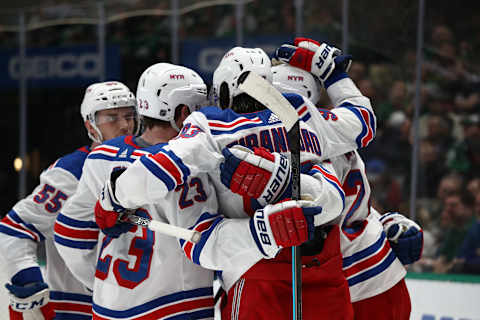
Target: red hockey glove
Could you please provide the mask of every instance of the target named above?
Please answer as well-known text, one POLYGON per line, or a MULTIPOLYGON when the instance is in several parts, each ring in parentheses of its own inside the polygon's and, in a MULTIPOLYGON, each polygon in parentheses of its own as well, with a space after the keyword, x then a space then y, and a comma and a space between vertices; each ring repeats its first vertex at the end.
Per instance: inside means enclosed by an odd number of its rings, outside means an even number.
POLYGON ((127 232, 131 227, 130 223, 123 222, 131 211, 126 209, 121 206, 115 196, 114 189, 115 182, 118 177, 125 169, 118 169, 113 171, 109 180, 107 180, 101 192, 100 198, 96 203, 94 212, 96 222, 100 229, 107 235, 111 237, 116 238, 120 236, 120 234, 127 232))
POLYGON ((250 229, 254 240, 261 253, 268 259, 274 258, 281 248, 290 247, 299 245, 313 237, 314 233, 314 216, 321 213, 322 207, 314 206, 313 202, 307 201, 286 201, 272 205, 268 205, 263 209, 257 210, 250 222, 250 229))
POLYGON ((320 43, 314 40, 306 38, 295 38, 294 45, 284 44, 276 50, 274 58, 283 62, 311 73, 317 77, 326 89, 335 82, 343 78, 347 77, 346 73, 350 67, 352 58, 351 55, 343 55, 340 50, 325 43, 320 43))
POLYGON ((267 204, 276 202, 283 197, 281 195, 288 193, 291 186, 290 163, 287 157, 278 153, 270 153, 266 148, 254 148, 254 152, 242 146, 237 146, 230 148, 225 148, 222 152, 226 160, 221 165, 221 182, 233 192, 243 196, 257 199, 263 207, 267 204))

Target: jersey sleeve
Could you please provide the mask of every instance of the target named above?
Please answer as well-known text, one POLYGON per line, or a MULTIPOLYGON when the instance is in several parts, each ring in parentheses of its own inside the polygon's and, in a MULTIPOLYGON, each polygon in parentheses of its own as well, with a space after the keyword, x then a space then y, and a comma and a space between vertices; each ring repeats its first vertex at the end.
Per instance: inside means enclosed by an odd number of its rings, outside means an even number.
POLYGON ((219 214, 212 214, 208 212, 203 212, 189 229, 198 230, 201 234, 200 242, 196 243, 188 242, 184 240, 180 240, 180 245, 186 256, 195 263, 200 265, 205 268, 225 272, 229 274, 235 273, 238 277, 264 257, 258 248, 252 236, 250 229, 250 218, 243 218, 231 219, 219 214))
POLYGON ((336 222, 341 215, 345 207, 345 194, 335 172, 333 167, 327 162, 323 162, 313 166, 311 170, 306 174, 302 174, 300 181, 301 181, 301 191, 302 199, 310 200, 314 202, 323 209, 322 210, 321 214, 315 216, 314 221, 315 226, 318 226, 336 222))
POLYGON ((60 255, 75 277, 83 283, 88 288, 92 288, 95 272, 97 248, 99 229, 94 219, 94 207, 104 181, 100 182, 92 173, 93 168, 95 164, 91 159, 87 159, 84 164, 83 173, 76 192, 67 203, 57 218, 54 227, 54 237, 55 245, 60 255))
POLYGON ((43 172, 40 176, 40 184, 35 188, 31 194, 17 203, 0 222, 0 249, 1 255, 7 263, 5 264, 9 278, 21 270, 32 267, 38 267, 37 256, 37 246, 40 241, 53 237, 53 225, 58 213, 62 208, 67 199, 75 192, 78 182, 76 176, 63 168, 53 166, 43 172))
POLYGON ((374 138, 376 133, 376 118, 370 101, 367 97, 363 96, 350 78, 345 78, 331 85, 327 90, 329 96, 334 105, 334 109, 318 109, 308 100, 304 100, 302 104, 291 100, 298 111, 300 119, 306 122, 318 135, 319 142, 322 160, 338 156, 347 152, 368 146, 374 138))
POLYGON ((164 198, 166 194, 184 183, 189 176, 194 176, 212 171, 219 166, 223 158, 220 149, 211 135, 207 123, 207 119, 203 114, 195 112, 185 120, 185 125, 177 137, 169 142, 159 153, 145 155, 136 161, 117 179, 115 195, 124 208, 137 208, 149 203, 154 203, 164 198))

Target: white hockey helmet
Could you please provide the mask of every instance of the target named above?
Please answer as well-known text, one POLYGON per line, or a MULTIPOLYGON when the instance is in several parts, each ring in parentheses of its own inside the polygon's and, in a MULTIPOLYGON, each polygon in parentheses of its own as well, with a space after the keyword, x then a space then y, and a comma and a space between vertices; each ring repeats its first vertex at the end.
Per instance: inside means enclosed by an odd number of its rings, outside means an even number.
MULTIPOLYGON (((128 87, 122 83, 117 81, 108 81, 106 82, 94 83, 87 87, 81 106, 81 114, 84 121, 88 120, 97 133, 99 138, 95 138, 89 131, 88 136, 94 141, 100 143, 103 141, 102 135, 96 123, 96 111, 126 107, 132 107, 136 110, 136 102, 134 94, 130 91, 128 87)), ((139 127, 137 120, 135 131, 138 131, 139 127)))
POLYGON ((225 54, 220 62, 213 75, 213 92, 215 103, 222 108, 230 108, 234 97, 242 93, 243 93, 238 87, 238 78, 244 71, 252 71, 263 77, 270 82, 272 82, 271 62, 270 59, 264 51, 260 48, 252 48, 234 47, 225 54))
POLYGON ((137 93, 138 111, 140 115, 147 117, 169 122, 174 129, 179 130, 174 118, 176 108, 180 105, 187 105, 191 112, 196 111, 207 104, 207 88, 201 77, 194 71, 188 68, 168 63, 157 63, 147 68, 140 77, 137 88, 137 93))
POLYGON ((309 99, 314 105, 320 100, 320 87, 318 82, 311 73, 308 72, 299 68, 294 67, 287 64, 281 64, 276 66, 272 67, 273 79, 273 84, 276 89, 283 93, 294 93, 299 94, 309 99))

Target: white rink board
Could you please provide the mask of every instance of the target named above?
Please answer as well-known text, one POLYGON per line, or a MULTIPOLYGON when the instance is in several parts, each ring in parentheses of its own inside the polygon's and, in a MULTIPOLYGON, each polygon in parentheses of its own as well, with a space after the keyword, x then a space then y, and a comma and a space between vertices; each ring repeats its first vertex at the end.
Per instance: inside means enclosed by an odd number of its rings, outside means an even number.
MULTIPOLYGON (((411 320, 480 320, 480 283, 466 283, 445 281, 406 279, 412 302, 412 313, 411 320)), ((0 320, 8 320, 8 305, 9 299, 4 285, 8 280, 2 266, 0 269, 0 320)))
POLYGON ((407 279, 406 281, 412 301, 412 311, 411 320, 480 320, 480 283, 467 283, 447 281, 426 280, 414 279, 407 279))

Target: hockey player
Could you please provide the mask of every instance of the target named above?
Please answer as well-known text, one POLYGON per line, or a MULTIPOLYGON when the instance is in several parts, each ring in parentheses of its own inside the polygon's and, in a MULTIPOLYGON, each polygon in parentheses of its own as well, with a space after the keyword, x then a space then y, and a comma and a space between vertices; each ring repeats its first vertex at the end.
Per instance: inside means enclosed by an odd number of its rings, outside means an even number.
MULTIPOLYGON (((307 225, 312 217, 315 226, 322 226, 338 217, 339 211, 343 211, 343 192, 330 164, 323 164, 322 160, 368 145, 375 133, 375 119, 368 99, 361 94, 342 68, 348 57, 344 56, 335 57, 332 48, 323 43, 326 54, 319 57, 324 81, 329 83, 327 92, 336 105, 345 105, 325 117, 308 100, 296 95, 286 96, 299 113, 302 120, 302 161, 312 160, 317 164, 314 172, 302 177, 302 196, 314 195, 310 205, 322 205, 322 212, 310 212, 302 201, 287 202, 287 210, 279 210, 277 205, 268 204, 288 196, 289 176, 283 175, 284 157, 289 152, 284 129, 276 116, 257 101, 239 90, 237 80, 243 71, 253 71, 271 81, 270 60, 262 50, 236 47, 226 53, 214 75, 213 84, 216 100, 221 108, 210 107, 193 114, 187 119, 180 135, 168 143, 169 159, 161 153, 151 157, 143 157, 127 169, 114 183, 115 187, 103 189, 117 207, 137 208, 147 203, 160 202, 190 176, 208 172, 216 189, 221 212, 231 218, 254 216, 246 226, 241 218, 234 224, 222 218, 207 228, 199 223, 191 227, 202 232, 202 239, 196 244, 180 241, 187 256, 204 267, 220 270, 224 286, 228 292, 222 312, 222 317, 244 319, 287 319, 292 317, 291 301, 290 256, 280 248, 298 244, 298 240, 288 239, 299 231, 298 226, 307 225), (259 190, 251 190, 258 202, 234 194, 222 183, 220 171, 223 160, 230 157, 241 158, 233 172, 224 166, 222 172, 231 172, 222 177, 231 190, 241 186, 235 178, 241 175, 254 178, 255 173, 241 171, 249 162, 257 163, 270 173, 270 178, 264 181, 255 181, 259 190), (292 232, 277 232, 275 213, 283 221, 289 221, 288 225, 292 232), (255 251, 242 250, 253 239, 259 248, 255 251), (314 189, 321 189, 323 197, 319 202, 314 189), (237 145, 253 150, 254 154, 241 149, 237 145), (177 161, 171 161, 173 154, 177 161)), ((342 273, 338 227, 328 227, 328 236, 320 256, 321 242, 303 257, 305 281, 309 284, 304 287, 304 319, 351 319, 353 314, 346 280, 342 273), (324 308, 317 308, 320 300, 324 308), (318 290, 319 283, 323 284, 322 290, 318 290)), ((115 215, 112 204, 106 203, 101 198, 99 203, 103 210, 115 215)), ((304 241, 305 232, 301 232, 304 241)))
MULTIPOLYGON (((410 298, 404 280, 406 272, 402 264, 411 264, 420 258, 423 244, 423 233, 417 224, 398 213, 390 213, 380 216, 370 205, 370 195, 371 191, 367 178, 363 161, 357 151, 353 151, 330 159, 337 172, 345 194, 345 209, 342 216, 340 237, 344 272, 348 280, 356 320, 371 319, 380 319, 407 320, 410 316, 410 298), (393 305, 388 301, 396 301, 393 305)), ((320 97, 320 88, 314 73, 285 64, 273 67, 273 84, 280 91, 286 93, 292 92, 308 96, 315 105, 320 97)), ((314 48, 321 44, 309 39, 300 38, 295 40, 295 46, 285 45, 280 48, 277 53, 284 62, 306 69, 304 65, 297 63, 301 54, 305 60, 310 52, 306 48, 314 48), (296 55, 295 61, 290 58, 296 55)), ((326 115, 331 111, 322 110, 326 115)))
MULTIPOLYGON (((212 291, 213 271, 202 268, 186 258, 178 245, 178 239, 125 223, 111 228, 105 228, 109 218, 98 209, 94 217, 95 204, 105 181, 115 177, 137 159, 144 155, 150 156, 160 151, 165 143, 176 136, 185 118, 193 111, 206 104, 207 89, 199 75, 190 69, 166 63, 158 63, 147 68, 139 78, 137 90, 137 109, 143 119, 145 130, 140 136, 122 136, 108 141, 92 150, 85 163, 84 170, 77 192, 61 212, 55 226, 55 240, 58 250, 71 270, 85 285, 93 290, 93 307, 94 319, 165 319, 169 318, 188 319, 209 319, 213 317, 213 295, 212 291)), ((144 205, 134 214, 179 225, 193 225, 200 214, 204 227, 216 222, 217 201, 213 187, 209 182, 198 177, 191 177, 161 202, 155 205, 144 205)), ((163 157, 169 158, 175 155, 164 149, 163 157)), ((155 190, 143 185, 141 190, 148 189, 147 196, 155 190)), ((104 201, 110 200, 105 196, 104 201)))
POLYGON ((76 280, 66 267, 53 244, 53 227, 55 219, 65 203, 75 192, 81 175, 84 162, 91 149, 105 139, 110 139, 121 134, 133 133, 136 123, 135 98, 128 88, 120 82, 111 81, 92 84, 87 88, 81 107, 81 113, 89 136, 93 141, 91 145, 83 147, 58 159, 40 175, 40 183, 29 196, 17 203, 0 223, 0 255, 4 261, 6 270, 11 281, 6 285, 11 297, 9 310, 11 319, 20 320, 25 315, 27 319, 87 319, 91 319, 91 294, 81 283, 76 280), (41 241, 45 242, 47 262, 45 280, 37 261, 37 246, 41 241))

